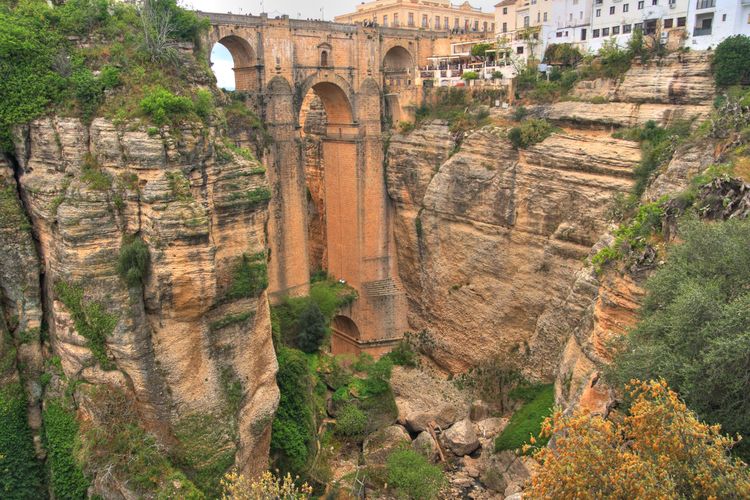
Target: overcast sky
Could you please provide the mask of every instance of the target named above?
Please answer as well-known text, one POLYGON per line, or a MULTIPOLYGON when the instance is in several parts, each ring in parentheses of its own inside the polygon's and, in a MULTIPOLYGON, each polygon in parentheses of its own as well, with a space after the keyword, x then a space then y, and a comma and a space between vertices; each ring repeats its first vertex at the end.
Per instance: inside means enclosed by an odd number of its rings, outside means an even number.
MULTIPOLYGON (((179 0, 180 4, 187 8, 209 12, 251 14, 256 15, 262 12, 267 12, 271 17, 286 14, 293 18, 305 19, 309 18, 331 20, 337 15, 353 11, 358 2, 353 0, 190 0, 179 0)), ((218 86, 230 90, 234 89, 233 63, 228 51, 222 46, 217 43, 212 52, 211 59, 218 82, 218 86)), ((469 0, 473 7, 481 7, 484 12, 494 12, 494 5, 499 0, 469 0)), ((454 0, 454 3, 462 3, 462 0, 454 0)))

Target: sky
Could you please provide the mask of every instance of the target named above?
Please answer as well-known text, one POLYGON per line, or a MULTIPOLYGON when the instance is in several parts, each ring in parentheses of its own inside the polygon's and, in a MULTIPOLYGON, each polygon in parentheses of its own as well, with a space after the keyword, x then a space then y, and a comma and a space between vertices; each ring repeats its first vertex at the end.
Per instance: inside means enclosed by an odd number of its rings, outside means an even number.
MULTIPOLYGON (((270 17, 286 14, 293 18, 307 19, 312 18, 332 21, 334 16, 346 13, 354 10, 358 2, 353 0, 188 0, 178 0, 183 7, 208 12, 246 14, 256 15, 262 12, 267 12, 270 17)), ((211 54, 212 67, 217 77, 218 86, 230 90, 234 89, 233 63, 229 51, 217 43, 211 54)), ((472 6, 481 7, 484 12, 494 12, 494 5, 499 0, 469 0, 472 6)), ((464 0, 453 0, 457 5, 464 0)))

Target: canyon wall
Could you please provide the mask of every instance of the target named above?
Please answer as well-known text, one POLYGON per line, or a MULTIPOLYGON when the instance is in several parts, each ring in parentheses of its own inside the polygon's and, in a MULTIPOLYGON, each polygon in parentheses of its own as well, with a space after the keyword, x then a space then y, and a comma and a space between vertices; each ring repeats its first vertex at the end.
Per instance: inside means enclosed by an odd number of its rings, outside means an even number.
MULTIPOLYGON (((526 149, 515 150, 506 138, 509 117, 501 112, 494 115, 497 125, 470 132, 457 148, 446 124, 435 121, 408 134, 392 136, 388 153, 388 189, 396 208, 399 271, 409 298, 409 323, 423 347, 443 369, 457 374, 484 359, 498 357, 511 361, 533 378, 555 380, 561 360, 567 367, 578 352, 571 344, 575 338, 608 337, 631 323, 640 293, 636 285, 620 278, 601 284, 585 262, 609 228, 607 212, 615 195, 631 191, 634 168, 641 159, 638 143, 611 138, 611 131, 620 126, 635 126, 651 120, 666 126, 678 119, 704 118, 710 110, 714 92, 708 60, 704 54, 682 54, 648 66, 634 66, 620 82, 582 82, 573 93, 575 100, 534 107, 532 112, 562 127, 547 139, 526 149), (605 96, 602 105, 581 101, 599 95, 605 96), (591 320, 593 312, 601 315, 612 312, 610 319, 591 320)), ((692 162, 686 167, 671 170, 671 180, 662 182, 664 190, 688 177, 692 162)), ((591 366, 578 368, 593 378, 593 360, 591 366)), ((595 351, 602 343, 593 341, 595 351)))
MULTIPOLYGON (((118 126, 99 117, 88 126, 73 118, 42 118, 16 131, 16 158, 1 165, 4 199, 0 241, 4 255, 0 269, 4 316, 18 318, 10 326, 22 371, 42 372, 40 329, 51 361, 44 404, 40 402, 39 377, 26 376, 32 428, 39 433, 41 406, 57 400, 76 412, 84 428, 108 427, 111 423, 101 410, 109 395, 124 394, 142 426, 156 436, 161 447, 196 474, 218 464, 236 463, 245 473, 254 474, 266 469, 271 423, 278 399, 268 303, 265 292, 267 200, 270 192, 262 164, 232 151, 214 129, 195 122, 177 129, 118 126), (126 282, 118 271, 122 251, 141 241, 147 246, 151 264, 143 282, 126 282), (202 446, 200 462, 191 455, 191 446, 202 446)), ((95 490, 109 498, 131 497, 126 477, 121 476, 115 471, 93 471, 95 490)))

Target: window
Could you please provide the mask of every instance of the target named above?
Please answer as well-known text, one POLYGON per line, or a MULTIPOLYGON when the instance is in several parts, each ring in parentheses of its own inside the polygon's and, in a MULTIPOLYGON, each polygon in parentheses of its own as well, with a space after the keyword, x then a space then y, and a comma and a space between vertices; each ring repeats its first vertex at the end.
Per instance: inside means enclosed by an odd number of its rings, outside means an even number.
POLYGON ((328 65, 328 53, 325 49, 321 53, 320 62, 320 66, 323 67, 327 67, 328 65))
POLYGON ((633 25, 633 29, 635 30, 638 30, 643 31, 643 23, 636 23, 633 25))
POLYGON ((581 29, 581 40, 584 41, 586 40, 587 32, 588 31, 584 28, 585 29, 581 29))
POLYGON ((611 6, 609 10, 609 14, 611 15, 615 14, 616 7, 615 6, 611 6))
POLYGON ((518 46, 516 49, 517 54, 523 54, 523 46, 518 46))
POLYGON ((399 26, 399 22, 398 13, 394 13, 393 16, 393 26, 397 27, 399 26))
POLYGON ((664 19, 663 23, 663 27, 666 28, 672 28, 673 26, 673 22, 674 20, 670 18, 671 19, 664 19))
POLYGON ((723 14, 722 17, 722 22, 725 22, 726 20, 726 14, 723 14))
POLYGON ((686 24, 686 17, 680 17, 678 18, 677 19, 677 26, 680 27, 684 27, 686 24))
POLYGON ((408 12, 408 26, 413 27, 414 25, 414 14, 410 12, 409 14, 408 12))
POLYGON ((569 13, 569 21, 572 21, 573 17, 573 14, 571 13, 569 13))
POLYGON ((459 18, 457 17, 455 18, 454 19, 454 28, 457 29, 459 28, 459 18))
POLYGON ((507 22, 503 22, 502 27, 502 32, 505 33, 507 32, 507 22))
POLYGON ((543 21, 546 22, 547 22, 548 16, 547 12, 544 12, 543 15, 543 21))
POLYGON ((507 15, 508 13, 508 9, 507 7, 503 7, 502 11, 503 15, 507 15))
POLYGON ((524 16, 524 24, 523 22, 524 27, 529 27, 530 23, 530 19, 529 16, 524 16))
POLYGON ((483 31, 486 32, 487 32, 488 27, 488 23, 486 21, 484 22, 483 23, 483 31))
POLYGON ((640 10, 644 9, 644 0, 639 0, 637 6, 638 10, 640 10))
POLYGON ((601 15, 601 9, 596 9, 596 17, 600 17, 601 15))
POLYGON ((561 32, 557 32, 556 35, 557 38, 561 38, 563 35, 563 33, 561 32))
POLYGON ((629 10, 629 4, 625 3, 627 4, 623 4, 623 13, 627 13, 629 10))
POLYGON ((493 23, 495 22, 491 23, 491 27, 490 30, 493 34, 495 31, 495 23, 493 23))
POLYGON ((602 31, 602 37, 609 36, 610 30, 609 28, 603 28, 602 31))
POLYGON ((616 26, 612 27, 612 35, 618 35, 620 32, 620 26, 616 26))
POLYGON ((658 0, 652 0, 652 5, 654 6, 658 5, 658 0))
POLYGON ((427 28, 428 26, 428 16, 425 14, 423 14, 422 17, 422 28, 427 28))
POLYGON ((537 23, 541 22, 540 21, 541 13, 537 12, 537 23))
POLYGON ((386 27, 388 26, 388 17, 389 16, 385 15, 383 17, 383 26, 386 27))
POLYGON ((583 19, 583 11, 579 11, 579 19, 583 19))
POLYGON ((594 29, 592 32, 592 38, 598 38, 600 30, 598 29, 594 29))
POLYGON ((444 17, 444 27, 445 29, 449 29, 450 25, 449 24, 449 19, 448 17, 444 17))
POLYGON ((632 27, 630 24, 626 24, 622 26, 622 30, 623 34, 627 34, 631 33, 632 29, 632 27))
POLYGON ((434 25, 435 29, 440 29, 440 16, 436 16, 435 19, 434 25))
POLYGON ((473 29, 474 31, 478 31, 479 29, 479 21, 475 19, 473 29))

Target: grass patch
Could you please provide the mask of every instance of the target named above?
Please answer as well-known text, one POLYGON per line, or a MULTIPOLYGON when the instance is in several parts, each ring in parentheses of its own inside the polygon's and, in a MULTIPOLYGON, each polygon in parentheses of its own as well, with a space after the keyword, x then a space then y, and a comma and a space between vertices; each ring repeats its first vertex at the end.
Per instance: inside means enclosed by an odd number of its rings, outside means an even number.
POLYGON ((251 318, 253 318, 256 314, 254 310, 250 310, 239 313, 226 315, 218 320, 214 321, 209 324, 209 328, 212 333, 232 325, 236 324, 241 323, 251 318))
POLYGON ((266 252, 262 251, 249 255, 244 252, 232 270, 231 278, 231 282, 226 294, 227 300, 234 300, 242 298, 254 297, 258 297, 268 285, 267 267, 266 260, 266 252))
POLYGON ((54 286, 57 297, 68 309, 74 321, 76 331, 88 340, 88 347, 103 369, 110 370, 116 368, 107 356, 106 349, 106 338, 111 335, 118 321, 118 316, 107 312, 102 304, 94 301, 84 301, 84 291, 81 285, 74 285, 61 281, 54 286))
POLYGON ((43 415, 45 448, 48 454, 47 459, 49 470, 50 489, 56 498, 62 498, 79 499, 86 498, 86 492, 89 486, 89 481, 84 475, 81 465, 76 457, 76 451, 79 446, 79 428, 75 413, 63 400, 48 400, 43 415))
MULTIPOLYGON (((28 426, 26 396, 19 382, 10 382, 0 389, 0 490, 5 498, 11 500, 20 500, 30 498, 41 498, 43 494, 43 476, 41 463, 36 459, 31 430, 28 426)), ((5 350, 6 355, 15 354, 15 350, 5 350)))
POLYGON ((528 443, 530 436, 535 438, 539 446, 546 444, 545 438, 540 438, 541 425, 545 418, 551 414, 554 403, 554 384, 530 386, 518 390, 516 397, 524 401, 524 405, 513 414, 508 424, 501 434, 495 439, 495 451, 516 450, 528 443))

